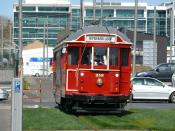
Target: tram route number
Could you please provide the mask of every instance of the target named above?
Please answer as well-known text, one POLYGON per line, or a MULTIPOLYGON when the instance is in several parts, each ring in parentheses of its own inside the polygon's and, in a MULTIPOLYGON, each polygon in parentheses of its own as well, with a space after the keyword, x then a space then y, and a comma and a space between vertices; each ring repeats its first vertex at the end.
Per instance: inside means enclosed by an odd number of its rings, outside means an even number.
POLYGON ((104 74, 96 74, 96 77, 104 77, 104 74))

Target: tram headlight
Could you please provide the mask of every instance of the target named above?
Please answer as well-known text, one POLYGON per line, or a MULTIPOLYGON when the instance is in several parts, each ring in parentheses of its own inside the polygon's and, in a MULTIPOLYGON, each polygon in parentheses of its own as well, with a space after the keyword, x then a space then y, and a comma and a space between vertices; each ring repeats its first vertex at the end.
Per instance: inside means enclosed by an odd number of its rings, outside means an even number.
POLYGON ((119 76, 119 74, 114 74, 116 75, 114 76, 118 78, 119 76))
POLYGON ((80 73, 80 76, 84 76, 84 73, 80 73))
POLYGON ((102 86, 103 84, 103 82, 101 78, 98 78, 96 83, 98 86, 102 86))

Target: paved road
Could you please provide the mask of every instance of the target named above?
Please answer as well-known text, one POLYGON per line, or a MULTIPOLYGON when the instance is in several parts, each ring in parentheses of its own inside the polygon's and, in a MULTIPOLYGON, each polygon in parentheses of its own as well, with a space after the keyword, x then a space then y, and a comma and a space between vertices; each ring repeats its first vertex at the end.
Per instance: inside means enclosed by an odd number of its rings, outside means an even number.
POLYGON ((161 101, 151 101, 153 102, 147 101, 142 102, 144 101, 134 101, 136 102, 128 103, 126 108, 128 109, 132 108, 136 108, 140 109, 138 108, 143 109, 175 109, 175 103, 169 103, 165 101, 159 102, 161 101))
POLYGON ((0 130, 3 131, 10 131, 11 127, 11 122, 10 124, 11 116, 11 110, 7 109, 9 110, 5 109, 0 109, 0 130))
POLYGON ((0 131, 10 131, 11 129, 11 99, 7 100, 0 101, 0 131))

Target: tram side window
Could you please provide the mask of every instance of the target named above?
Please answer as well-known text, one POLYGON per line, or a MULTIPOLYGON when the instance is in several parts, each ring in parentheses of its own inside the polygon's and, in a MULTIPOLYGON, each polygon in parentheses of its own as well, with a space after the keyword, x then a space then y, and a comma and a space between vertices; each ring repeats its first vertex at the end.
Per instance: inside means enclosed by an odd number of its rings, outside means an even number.
POLYGON ((118 49, 116 48, 110 48, 110 52, 109 61, 110 65, 114 66, 118 66, 118 49))
POLYGON ((94 64, 95 66, 100 65, 107 65, 107 49, 106 48, 98 47, 93 48, 95 49, 94 52, 94 64))
POLYGON ((92 48, 88 47, 84 47, 83 49, 82 47, 82 59, 81 63, 84 65, 90 65, 91 63, 91 56, 92 52, 91 54, 92 48))
POLYGON ((60 58, 61 52, 59 52, 61 51, 57 52, 56 57, 57 61, 56 68, 56 85, 60 85, 61 82, 60 77, 61 70, 60 65, 60 58))
POLYGON ((119 51, 121 52, 120 55, 121 66, 128 66, 129 54, 129 49, 125 48, 123 48, 119 51))
POLYGON ((68 61, 69 65, 77 65, 78 63, 78 49, 80 48, 76 47, 69 47, 68 50, 68 61))

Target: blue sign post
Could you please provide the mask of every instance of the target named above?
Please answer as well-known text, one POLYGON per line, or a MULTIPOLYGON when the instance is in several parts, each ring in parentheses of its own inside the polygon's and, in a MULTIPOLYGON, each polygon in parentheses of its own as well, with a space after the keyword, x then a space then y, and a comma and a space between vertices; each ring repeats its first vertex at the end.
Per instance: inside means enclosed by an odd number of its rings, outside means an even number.
POLYGON ((20 93, 21 83, 21 81, 19 80, 15 80, 15 93, 20 93))
POLYGON ((11 131, 22 131, 22 93, 23 95, 22 90, 22 78, 15 78, 13 79, 12 94, 12 118, 11 123, 12 121, 11 127, 11 131))

